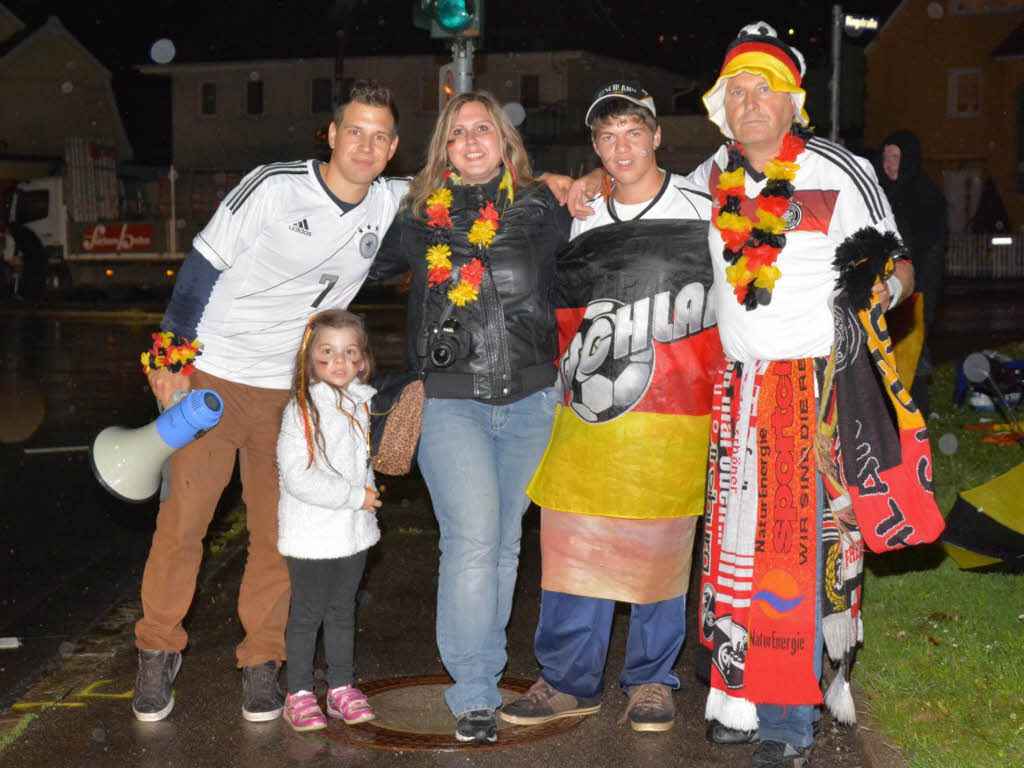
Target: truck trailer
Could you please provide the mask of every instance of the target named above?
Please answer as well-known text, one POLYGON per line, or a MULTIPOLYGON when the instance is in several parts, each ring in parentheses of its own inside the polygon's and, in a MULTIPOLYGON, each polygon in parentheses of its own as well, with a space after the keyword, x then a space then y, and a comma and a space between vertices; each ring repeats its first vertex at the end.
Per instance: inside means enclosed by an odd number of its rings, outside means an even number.
POLYGON ((65 295, 75 289, 105 290, 116 287, 132 287, 147 290, 169 290, 185 254, 179 243, 187 244, 184 221, 175 214, 175 169, 139 168, 130 175, 117 175, 111 150, 88 140, 67 140, 65 164, 60 174, 20 181, 9 192, 7 203, 7 226, 2 246, 3 276, 9 290, 24 296, 65 295))

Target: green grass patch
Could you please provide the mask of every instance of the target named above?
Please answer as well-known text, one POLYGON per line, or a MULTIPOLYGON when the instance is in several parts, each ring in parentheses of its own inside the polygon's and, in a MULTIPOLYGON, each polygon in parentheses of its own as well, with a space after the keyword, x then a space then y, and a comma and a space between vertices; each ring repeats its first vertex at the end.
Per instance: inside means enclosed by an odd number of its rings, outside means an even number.
MULTIPOLYGON (((1024 765, 1024 576, 960 570, 938 545, 867 557, 865 579, 865 644, 858 656, 855 676, 866 697, 873 718, 889 743, 898 748, 913 768, 1001 768, 1024 765)), ((985 415, 953 404, 955 373, 952 364, 936 370, 930 394, 936 417, 929 420, 937 501, 944 514, 951 509, 957 493, 981 484, 1019 464, 1024 457, 1019 447, 982 443, 982 433, 963 430, 964 425, 979 423, 985 415), (953 433, 960 443, 956 454, 947 457, 938 450, 938 441, 944 433, 953 433)), ((1005 350, 1016 358, 1024 355, 1021 345, 1005 350)), ((989 418, 1002 422, 997 412, 989 418)))
POLYGON ((211 555, 218 555, 226 551, 228 547, 236 541, 247 532, 246 513, 244 504, 240 503, 225 514, 223 518, 209 532, 205 544, 207 552, 211 555))
POLYGON ((17 723, 11 728, 2 734, 0 734, 0 752, 1 752, 16 741, 26 729, 31 722, 39 716, 34 713, 30 713, 21 717, 17 723))

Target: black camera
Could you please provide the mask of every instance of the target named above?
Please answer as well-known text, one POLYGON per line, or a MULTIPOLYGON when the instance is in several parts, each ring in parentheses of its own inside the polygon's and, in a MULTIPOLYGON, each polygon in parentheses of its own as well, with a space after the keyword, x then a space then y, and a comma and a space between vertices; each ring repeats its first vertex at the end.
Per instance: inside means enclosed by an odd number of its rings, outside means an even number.
POLYGON ((426 336, 427 356, 432 366, 436 368, 446 368, 452 365, 458 359, 467 355, 470 348, 470 334, 456 319, 449 319, 439 325, 435 323, 425 330, 426 336))

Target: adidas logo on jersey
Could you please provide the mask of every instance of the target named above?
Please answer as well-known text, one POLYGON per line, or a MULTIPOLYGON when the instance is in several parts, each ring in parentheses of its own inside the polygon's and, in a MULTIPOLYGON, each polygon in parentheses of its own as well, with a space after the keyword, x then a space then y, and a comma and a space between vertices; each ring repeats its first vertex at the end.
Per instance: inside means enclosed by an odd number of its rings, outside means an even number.
POLYGON ((308 226, 306 219, 302 219, 289 226, 289 230, 308 236, 312 234, 308 226))

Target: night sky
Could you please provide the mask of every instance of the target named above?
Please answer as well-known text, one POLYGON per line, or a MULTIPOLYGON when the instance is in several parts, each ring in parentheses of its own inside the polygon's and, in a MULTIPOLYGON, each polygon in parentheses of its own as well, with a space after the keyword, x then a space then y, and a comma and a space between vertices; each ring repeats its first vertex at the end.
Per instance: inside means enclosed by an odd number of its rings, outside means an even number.
MULTIPOLYGON (((338 50, 338 29, 343 29, 344 52, 358 55, 444 52, 444 44, 411 25, 413 0, 247 0, 96 0, 88 1, 0 0, 30 27, 54 14, 112 73, 121 111, 139 162, 169 162, 169 84, 165 79, 139 76, 133 67, 151 63, 148 52, 154 40, 170 38, 177 48, 175 63, 220 60, 334 56, 338 50)), ((791 40, 812 65, 828 55, 832 4, 821 0, 793 0, 783 3, 707 0, 676 2, 664 0, 515 0, 508 2, 486 0, 484 51, 579 49, 653 64, 706 79, 718 68, 724 48, 742 25, 763 18, 781 32, 793 28, 791 40)), ((895 0, 860 0, 843 8, 848 12, 872 14, 883 20, 899 3, 895 0)))

